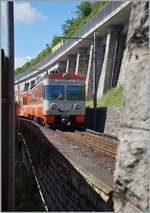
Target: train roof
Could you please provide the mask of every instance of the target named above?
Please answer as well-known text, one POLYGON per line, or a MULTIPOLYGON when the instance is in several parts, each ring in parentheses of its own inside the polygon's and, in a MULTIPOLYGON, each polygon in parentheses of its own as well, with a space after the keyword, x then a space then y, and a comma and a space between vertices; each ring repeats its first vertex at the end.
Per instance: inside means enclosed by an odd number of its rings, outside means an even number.
POLYGON ((85 80, 85 77, 81 76, 82 75, 77 75, 73 73, 51 73, 53 74, 48 74, 46 77, 46 78, 51 79, 59 79, 74 80, 85 80))

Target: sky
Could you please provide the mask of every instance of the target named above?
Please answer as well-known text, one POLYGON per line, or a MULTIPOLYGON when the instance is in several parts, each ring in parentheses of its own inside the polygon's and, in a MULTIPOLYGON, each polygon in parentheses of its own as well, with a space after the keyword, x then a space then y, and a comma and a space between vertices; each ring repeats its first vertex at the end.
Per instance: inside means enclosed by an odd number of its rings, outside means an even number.
MULTIPOLYGON (((24 64, 28 59, 36 57, 42 50, 46 48, 46 44, 51 44, 52 39, 55 35, 62 36, 62 26, 67 18, 72 18, 76 16, 75 12, 80 2, 79 0, 48 0, 41 1, 35 0, 29 1, 16 0, 14 6, 15 28, 14 26, 15 40, 15 68, 16 68, 24 64)), ((6 29, 5 20, 6 11, 5 8, 5 4, 2 0, 2 48, 6 49, 5 48, 5 27, 6 29)))

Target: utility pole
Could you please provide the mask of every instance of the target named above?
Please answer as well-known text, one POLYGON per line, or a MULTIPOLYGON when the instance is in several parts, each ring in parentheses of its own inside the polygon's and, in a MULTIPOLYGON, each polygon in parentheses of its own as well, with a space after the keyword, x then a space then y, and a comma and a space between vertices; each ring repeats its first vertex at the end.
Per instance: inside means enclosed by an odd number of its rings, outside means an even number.
POLYGON ((18 101, 17 99, 18 104, 17 108, 18 112, 17 110, 17 116, 16 114, 17 118, 17 130, 19 134, 20 131, 20 123, 19 116, 19 112, 18 105, 20 108, 20 90, 19 79, 18 81, 18 101))
POLYGON ((6 211, 15 211, 15 110, 14 89, 14 3, 11 1, 7 1, 6 4, 6 56, 8 59, 7 70, 7 74, 6 93, 7 91, 6 103, 8 115, 7 126, 7 139, 8 147, 7 151, 8 157, 8 163, 7 167, 8 171, 8 183, 7 188, 8 198, 7 202, 6 211))
POLYGON ((96 122, 97 118, 96 119, 97 115, 97 72, 96 57, 96 32, 94 32, 93 41, 93 102, 94 118, 94 129, 95 131, 97 126, 96 122))

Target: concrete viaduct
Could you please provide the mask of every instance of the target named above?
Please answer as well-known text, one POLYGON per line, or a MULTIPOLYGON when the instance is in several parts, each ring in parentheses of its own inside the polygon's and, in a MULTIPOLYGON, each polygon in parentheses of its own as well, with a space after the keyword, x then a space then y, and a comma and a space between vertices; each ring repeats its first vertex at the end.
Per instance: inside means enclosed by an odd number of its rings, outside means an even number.
POLYGON ((123 55, 125 48, 130 13, 131 7, 131 1, 110 1, 101 11, 74 34, 72 38, 68 39, 62 46, 43 60, 38 63, 24 73, 16 77, 15 83, 20 85, 20 91, 34 83, 38 77, 43 75, 48 72, 55 71, 67 73, 69 72, 73 72, 84 75, 86 79, 86 97, 89 101, 92 97, 93 79, 93 62, 95 60, 96 70, 96 82, 97 98, 100 98, 103 94, 109 90, 114 86, 116 86, 118 81, 120 70, 121 63, 123 55), (93 61, 94 52, 93 43, 93 39, 94 31, 96 35, 95 46, 95 58, 93 61))

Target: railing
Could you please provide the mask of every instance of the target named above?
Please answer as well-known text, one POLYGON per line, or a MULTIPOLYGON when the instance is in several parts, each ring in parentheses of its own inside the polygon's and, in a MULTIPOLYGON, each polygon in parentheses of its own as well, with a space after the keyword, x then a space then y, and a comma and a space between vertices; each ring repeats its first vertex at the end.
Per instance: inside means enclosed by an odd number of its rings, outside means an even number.
MULTIPOLYGON (((74 34, 73 37, 77 37, 81 38, 82 37, 90 30, 96 25, 102 21, 105 18, 113 11, 119 7, 121 5, 127 1, 113 1, 109 3, 108 3, 100 12, 89 21, 85 24, 84 23, 83 27, 74 34)), ((41 67, 45 65, 50 61, 56 57, 58 55, 62 53, 74 44, 76 43, 76 40, 70 39, 68 39, 64 44, 53 53, 52 53, 47 57, 35 65, 30 69, 25 72, 26 73, 21 74, 15 78, 18 80, 22 78, 26 75, 32 72, 30 71, 33 70, 37 70, 41 67)))

